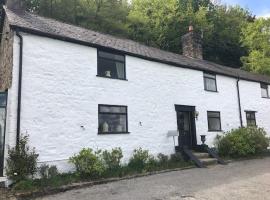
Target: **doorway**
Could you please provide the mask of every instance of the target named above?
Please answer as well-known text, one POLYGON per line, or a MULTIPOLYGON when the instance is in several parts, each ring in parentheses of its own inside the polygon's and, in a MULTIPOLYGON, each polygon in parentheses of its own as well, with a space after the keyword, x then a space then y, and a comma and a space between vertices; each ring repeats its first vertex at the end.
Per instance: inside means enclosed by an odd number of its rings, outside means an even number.
POLYGON ((179 133, 178 142, 179 146, 181 149, 185 148, 192 149, 197 145, 196 136, 195 117, 194 115, 195 111, 195 107, 193 106, 175 105, 175 107, 177 115, 177 125, 179 133))

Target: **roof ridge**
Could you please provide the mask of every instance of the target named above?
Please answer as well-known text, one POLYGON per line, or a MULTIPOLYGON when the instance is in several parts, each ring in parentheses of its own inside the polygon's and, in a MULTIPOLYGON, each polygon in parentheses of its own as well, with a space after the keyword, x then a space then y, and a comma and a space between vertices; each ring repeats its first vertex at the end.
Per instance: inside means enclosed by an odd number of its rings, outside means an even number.
POLYGON ((207 71, 233 77, 238 77, 249 80, 260 82, 266 82, 270 84, 270 76, 248 72, 241 69, 233 68, 209 61, 191 58, 172 52, 167 51, 132 40, 128 38, 123 38, 105 33, 103 33, 72 24, 67 23, 54 19, 42 16, 29 12, 25 12, 22 14, 4 7, 5 12, 8 17, 9 24, 15 27, 23 29, 26 33, 32 31, 33 34, 45 35, 53 38, 76 43, 85 44, 96 47, 100 47, 109 48, 129 55, 170 65, 181 67, 189 68, 202 71, 207 71))

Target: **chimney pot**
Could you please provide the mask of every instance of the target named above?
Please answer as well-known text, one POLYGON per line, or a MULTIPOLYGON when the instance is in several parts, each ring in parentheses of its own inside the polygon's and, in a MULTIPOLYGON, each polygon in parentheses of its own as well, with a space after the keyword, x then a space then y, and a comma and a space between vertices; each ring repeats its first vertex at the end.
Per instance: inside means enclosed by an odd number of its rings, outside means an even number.
POLYGON ((194 29, 192 25, 190 25, 189 28, 189 32, 193 32, 194 29))

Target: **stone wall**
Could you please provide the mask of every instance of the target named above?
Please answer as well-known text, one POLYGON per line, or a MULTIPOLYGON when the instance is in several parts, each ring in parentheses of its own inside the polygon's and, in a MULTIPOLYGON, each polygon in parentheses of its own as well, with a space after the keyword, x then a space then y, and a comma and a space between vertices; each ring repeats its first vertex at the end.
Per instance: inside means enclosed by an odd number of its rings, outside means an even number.
POLYGON ((200 59, 203 59, 202 42, 202 40, 200 34, 196 33, 192 31, 184 35, 182 38, 183 55, 188 57, 200 59))
POLYGON ((7 19, 5 19, 4 23, 2 39, 0 50, 0 90, 5 90, 11 87, 12 77, 13 49, 13 32, 10 28, 7 19))

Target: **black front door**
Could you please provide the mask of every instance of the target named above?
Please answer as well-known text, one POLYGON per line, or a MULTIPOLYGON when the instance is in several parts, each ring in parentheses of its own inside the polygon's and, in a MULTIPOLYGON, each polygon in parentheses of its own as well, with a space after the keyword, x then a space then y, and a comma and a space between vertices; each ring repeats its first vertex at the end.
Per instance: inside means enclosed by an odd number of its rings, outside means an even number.
POLYGON ((185 147, 191 149, 197 144, 196 139, 195 120, 194 116, 195 108, 196 107, 188 106, 176 106, 177 118, 177 122, 179 134, 178 143, 180 147, 181 148, 185 147))

